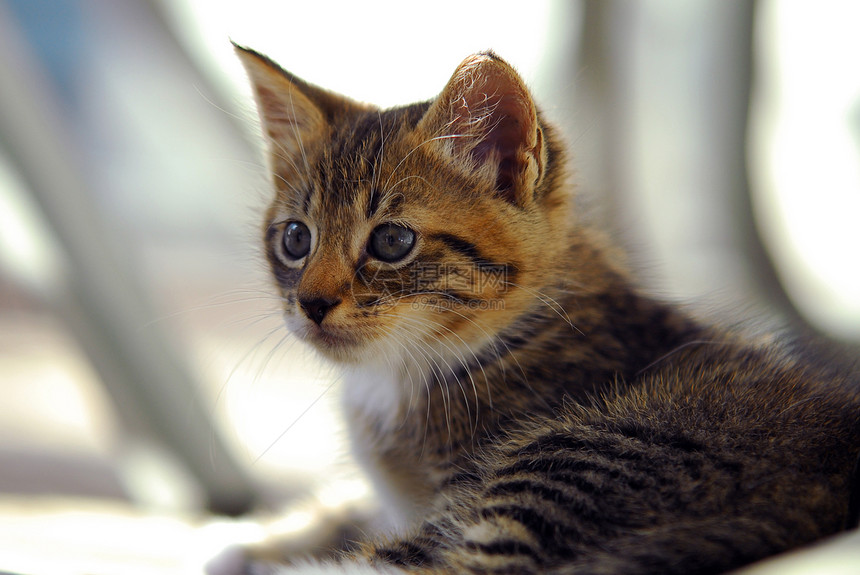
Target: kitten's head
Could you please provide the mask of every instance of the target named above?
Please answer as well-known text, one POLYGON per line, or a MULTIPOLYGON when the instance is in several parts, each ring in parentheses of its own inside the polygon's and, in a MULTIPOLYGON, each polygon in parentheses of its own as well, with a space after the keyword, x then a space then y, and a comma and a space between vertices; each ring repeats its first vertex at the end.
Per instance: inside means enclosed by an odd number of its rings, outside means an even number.
POLYGON ((460 65, 439 96, 430 102, 386 110, 357 102, 306 83, 255 52, 236 47, 251 80, 268 148, 276 196, 267 212, 264 226, 266 252, 283 299, 288 328, 328 357, 347 362, 408 360, 435 363, 453 358, 469 358, 522 313, 540 301, 540 291, 557 272, 559 258, 565 244, 567 214, 560 151, 540 117, 525 84, 508 64, 490 52, 471 56, 460 65))

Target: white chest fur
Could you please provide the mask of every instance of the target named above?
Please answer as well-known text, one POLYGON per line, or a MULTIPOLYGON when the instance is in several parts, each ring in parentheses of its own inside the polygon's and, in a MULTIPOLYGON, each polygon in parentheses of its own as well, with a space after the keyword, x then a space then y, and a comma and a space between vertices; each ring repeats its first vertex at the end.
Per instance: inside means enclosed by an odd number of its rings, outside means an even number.
POLYGON ((382 432, 389 432, 397 425, 403 404, 409 399, 400 374, 387 365, 367 365, 352 368, 344 374, 344 406, 348 417, 364 417, 375 421, 382 432))

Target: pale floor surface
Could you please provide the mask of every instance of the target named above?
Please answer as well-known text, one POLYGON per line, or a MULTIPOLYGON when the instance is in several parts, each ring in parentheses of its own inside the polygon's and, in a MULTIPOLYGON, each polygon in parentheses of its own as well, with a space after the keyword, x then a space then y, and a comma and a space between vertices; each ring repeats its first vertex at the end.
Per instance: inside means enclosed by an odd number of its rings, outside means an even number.
MULTIPOLYGON (((206 561, 227 545, 240 541, 255 541, 260 535, 260 525, 253 522, 204 519, 200 517, 146 513, 125 504, 74 500, 6 498, 0 500, 0 572, 28 575, 177 575, 200 574, 206 561)), ((855 575, 860 573, 860 531, 855 530, 803 551, 793 553, 741 570, 744 575, 855 575)))

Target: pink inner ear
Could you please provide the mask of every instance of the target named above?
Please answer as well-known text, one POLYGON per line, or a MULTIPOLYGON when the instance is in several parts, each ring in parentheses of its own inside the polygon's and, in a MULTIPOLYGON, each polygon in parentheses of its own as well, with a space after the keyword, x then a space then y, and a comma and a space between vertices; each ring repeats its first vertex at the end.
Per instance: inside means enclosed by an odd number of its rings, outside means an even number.
POLYGON ((285 128, 295 127, 301 129, 311 127, 307 117, 308 115, 307 105, 301 100, 302 96, 298 95, 293 96, 297 101, 292 100, 286 93, 279 93, 274 90, 261 85, 258 89, 258 97, 264 119, 269 126, 271 134, 275 135, 285 128))
POLYGON ((522 176, 527 167, 527 151, 533 147, 532 131, 536 129, 534 116, 530 104, 530 97, 515 75, 495 61, 484 61, 461 79, 464 90, 459 95, 460 107, 452 127, 460 134, 468 137, 454 140, 455 149, 471 158, 478 166, 491 164, 497 171, 495 187, 498 193, 508 201, 516 203, 523 181, 522 176))
POLYGON ((522 105, 518 102, 516 96, 506 95, 499 99, 498 103, 494 105, 488 124, 489 130, 480 142, 472 149, 471 154, 475 161, 482 164, 491 159, 498 161, 497 190, 510 200, 514 200, 516 182, 518 174, 523 168, 519 158, 521 150, 528 147, 527 123, 523 122, 521 118, 524 112, 522 105))

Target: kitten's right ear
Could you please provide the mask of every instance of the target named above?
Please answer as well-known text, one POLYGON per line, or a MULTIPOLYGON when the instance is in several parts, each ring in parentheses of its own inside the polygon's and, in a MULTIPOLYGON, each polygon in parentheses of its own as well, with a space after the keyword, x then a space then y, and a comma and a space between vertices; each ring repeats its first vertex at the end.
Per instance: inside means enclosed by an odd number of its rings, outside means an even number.
POLYGON ((234 47, 248 75, 256 102, 261 123, 269 144, 274 168, 293 176, 298 175, 297 171, 303 167, 308 152, 327 135, 331 122, 340 116, 362 109, 362 105, 346 98, 308 83, 284 70, 269 58, 252 50, 234 43, 234 47))
POLYGON ((522 79, 511 66, 492 52, 484 52, 469 57, 459 66, 442 92, 432 104, 418 125, 419 129, 434 141, 456 161, 491 185, 498 196, 520 207, 526 206, 533 200, 546 166, 546 152, 534 102, 522 79))

